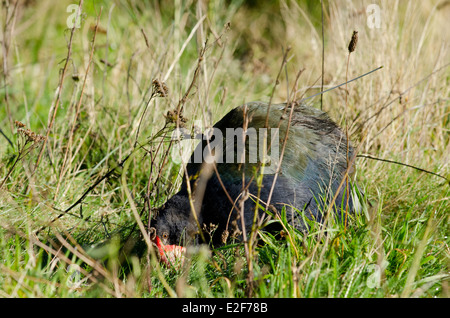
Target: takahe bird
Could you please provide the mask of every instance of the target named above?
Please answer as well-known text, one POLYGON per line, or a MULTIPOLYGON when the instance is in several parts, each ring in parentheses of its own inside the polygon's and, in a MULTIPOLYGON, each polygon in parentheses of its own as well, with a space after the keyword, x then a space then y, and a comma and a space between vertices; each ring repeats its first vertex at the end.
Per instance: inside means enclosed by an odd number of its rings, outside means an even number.
MULTIPOLYGON (((263 177, 259 195, 261 207, 257 216, 258 220, 268 213, 280 213, 285 208, 286 217, 289 223, 301 231, 308 231, 308 226, 304 218, 323 223, 325 207, 332 200, 344 177, 348 162, 347 158, 352 159, 354 149, 350 146, 347 152, 346 136, 325 112, 295 102, 284 152, 283 145, 288 127, 291 108, 286 104, 271 104, 268 112, 269 104, 262 102, 250 102, 232 110, 213 127, 223 133, 224 141, 221 155, 217 150, 221 142, 213 138, 201 142, 196 148, 187 166, 187 170, 193 203, 191 208, 186 180, 184 177, 180 191, 167 201, 151 224, 154 238, 159 238, 160 245, 186 245, 199 239, 199 224, 208 243, 221 245, 225 235, 234 231, 238 238, 242 239, 243 223, 247 234, 251 231, 254 219, 255 203, 258 196, 258 175, 263 177), (239 136, 233 139, 225 138, 226 133, 233 132, 245 126, 250 130, 256 131, 259 139, 265 135, 268 149, 269 160, 257 158, 256 163, 251 153, 257 151, 249 133, 246 138, 245 151, 245 163, 239 163, 239 136), (209 155, 217 155, 215 167, 209 155), (269 209, 263 211, 270 196, 269 209), (279 171, 277 172, 281 154, 283 154, 279 171), (243 208, 244 222, 239 215, 243 208), (197 218, 192 215, 192 206, 195 210, 197 218), (262 133, 264 127, 268 127, 267 134, 262 133), (278 137, 274 133, 279 126, 278 137), (276 182, 271 193, 272 185, 275 178, 276 182), (248 191, 244 191, 243 180, 248 191)), ((341 217, 346 211, 354 212, 359 204, 358 198, 350 191, 346 191, 344 182, 335 200, 333 214, 341 217)))

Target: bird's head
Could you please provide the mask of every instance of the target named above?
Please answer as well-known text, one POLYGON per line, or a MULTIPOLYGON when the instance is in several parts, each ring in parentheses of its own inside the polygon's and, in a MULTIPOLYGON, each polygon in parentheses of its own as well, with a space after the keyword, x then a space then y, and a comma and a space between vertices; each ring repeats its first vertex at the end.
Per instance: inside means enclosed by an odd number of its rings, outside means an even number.
POLYGON ((190 210, 189 199, 185 196, 177 194, 168 201, 165 205, 158 213, 157 217, 152 222, 149 234, 152 242, 158 249, 161 261, 169 265, 170 261, 177 259, 184 252, 185 248, 183 247, 194 241, 198 228, 194 220, 190 215, 190 210))
POLYGON ((152 222, 151 226, 155 231, 155 235, 159 237, 161 241, 164 245, 181 245, 183 246, 191 243, 198 231, 197 225, 191 215, 189 200, 187 196, 177 194, 168 200, 162 209, 160 209, 156 217, 152 222))

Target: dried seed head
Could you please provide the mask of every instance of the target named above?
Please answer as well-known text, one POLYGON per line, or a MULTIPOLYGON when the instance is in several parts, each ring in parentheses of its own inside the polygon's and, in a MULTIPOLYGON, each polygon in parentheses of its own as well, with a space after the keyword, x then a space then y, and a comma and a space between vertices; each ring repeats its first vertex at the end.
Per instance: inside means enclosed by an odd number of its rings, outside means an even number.
POLYGON ((185 123, 187 122, 187 119, 183 117, 183 116, 180 112, 180 115, 177 110, 169 110, 165 116, 166 120, 166 123, 177 123, 178 119, 179 121, 179 126, 181 127, 185 127, 185 123))
POLYGON ((228 230, 224 230, 222 233, 221 238, 222 243, 225 244, 227 241, 229 235, 229 231, 228 230))
POLYGON ((16 120, 15 122, 14 122, 16 127, 19 128, 21 128, 26 127, 24 126, 26 125, 21 122, 16 120))
POLYGON ((72 81, 73 79, 76 83, 77 82, 81 79, 80 78, 79 74, 75 73, 73 74, 72 75, 72 81))
POLYGON ((41 135, 38 134, 37 137, 36 142, 41 142, 45 140, 47 138, 45 136, 41 135))
POLYGON ((23 123, 16 121, 15 124, 18 128, 19 127, 16 132, 25 138, 27 142, 40 142, 46 139, 45 138, 45 137, 41 135, 37 134, 29 129, 28 128, 24 129, 25 125, 23 123))
POLYGON ((165 97, 167 96, 169 92, 168 88, 165 83, 160 80, 156 79, 155 78, 152 82, 153 90, 154 95, 160 97, 165 97))
POLYGON ((167 114, 165 115, 166 119, 167 122, 170 123, 176 123, 177 119, 177 113, 176 111, 168 110, 167 114))
POLYGON ((350 53, 354 52, 357 44, 358 38, 358 31, 353 31, 352 37, 348 47, 349 54, 350 53))

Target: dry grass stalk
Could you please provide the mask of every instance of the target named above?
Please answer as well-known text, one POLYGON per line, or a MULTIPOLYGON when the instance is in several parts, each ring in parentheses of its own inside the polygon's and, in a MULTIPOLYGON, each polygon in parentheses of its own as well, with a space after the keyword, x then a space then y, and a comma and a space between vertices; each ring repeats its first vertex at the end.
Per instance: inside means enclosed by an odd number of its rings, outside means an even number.
POLYGON ((2 65, 3 84, 5 91, 4 99, 5 101, 5 106, 11 130, 13 130, 13 124, 11 112, 10 108, 9 87, 10 86, 9 79, 9 68, 8 64, 10 47, 16 21, 16 17, 18 12, 18 7, 19 1, 15 1, 14 6, 9 6, 9 1, 5 1, 2 5, 5 9, 4 21, 4 25, 1 25, 2 29, 2 54, 3 58, 2 65))
MULTIPOLYGON (((34 170, 36 171, 39 165, 49 137, 51 129, 52 129, 60 103, 65 76, 71 59, 72 51, 72 47, 73 39, 76 28, 76 24, 74 24, 71 31, 70 37, 67 48, 68 48, 67 54, 63 68, 61 72, 59 83, 56 90, 56 99, 52 108, 50 109, 54 111, 49 113, 49 119, 46 133, 46 137, 42 145, 35 164, 34 170)), ((80 0, 79 7, 77 11, 77 20, 81 14, 83 4, 83 0, 80 0)))
POLYGON ((69 136, 65 151, 61 169, 60 168, 61 173, 60 173, 54 196, 55 201, 58 194, 61 182, 68 168, 66 169, 69 151, 71 150, 74 132, 77 125, 77 123, 83 98, 87 80, 90 68, 92 63, 95 46, 95 42, 97 34, 97 31, 99 27, 100 18, 102 11, 101 7, 99 13, 97 17, 97 21, 95 25, 93 37, 91 43, 91 49, 87 66, 86 71, 83 82, 80 95, 77 103, 74 117, 69 134, 69 136))
MULTIPOLYGON (((408 3, 406 7, 400 2, 392 5, 393 10, 388 12, 381 31, 367 29, 364 13, 360 14, 364 21, 363 26, 352 16, 348 18, 350 10, 332 2, 327 3, 330 9, 325 11, 327 21, 332 28, 331 36, 327 41, 327 50, 334 52, 342 51, 343 42, 345 48, 347 33, 352 28, 361 28, 359 35, 360 48, 364 49, 364 54, 352 54, 352 68, 358 72, 375 63, 379 65, 383 64, 390 72, 384 72, 358 82, 351 90, 351 95, 340 95, 333 91, 329 96, 330 106, 327 110, 333 118, 344 116, 341 108, 331 106, 342 104, 345 98, 346 109, 345 114, 346 124, 352 116, 361 124, 361 138, 358 150, 364 149, 364 153, 372 153, 371 157, 390 158, 400 160, 406 160, 414 166, 431 167, 445 175, 449 156, 443 151, 447 146, 447 103, 441 96, 448 96, 448 89, 445 85, 444 65, 448 59, 448 51, 444 48, 441 52, 437 43, 445 40, 445 35, 439 33, 439 25, 443 18, 439 8, 435 9, 433 4, 424 1, 408 3), (423 24, 416 21, 422 21, 428 18, 426 27, 422 28, 423 24), (407 14, 401 11, 403 6, 407 14), (393 38, 401 33, 398 39, 393 38), (400 97, 402 102, 397 104, 400 97), (417 83, 410 87, 411 83, 417 83)), ((232 18, 234 31, 230 36, 230 42, 239 44, 234 37, 238 33, 240 38, 246 40, 248 45, 243 47, 251 52, 236 73, 233 67, 234 60, 230 58, 228 47, 224 55, 224 67, 217 68, 218 77, 227 79, 215 81, 205 92, 204 82, 195 84, 196 96, 206 95, 195 102, 196 107, 207 109, 206 115, 212 112, 214 121, 231 107, 241 104, 244 95, 246 100, 268 96, 271 92, 267 89, 261 93, 261 87, 268 84, 261 79, 271 74, 276 74, 279 64, 272 62, 280 59, 279 47, 288 43, 293 46, 293 54, 289 57, 291 65, 307 64, 308 68, 304 75, 309 83, 308 73, 320 74, 320 62, 316 57, 320 54, 320 47, 305 46, 303 41, 298 41, 298 34, 307 34, 311 31, 311 40, 320 41, 320 36, 305 24, 309 23, 307 14, 303 22, 298 17, 305 16, 299 11, 303 5, 287 1, 286 6, 290 6, 281 19, 283 26, 279 27, 278 22, 263 14, 257 14, 259 28, 249 28, 247 22, 251 20, 244 9, 239 9, 232 18), (216 91, 222 90, 234 93, 227 95, 227 100, 222 99, 219 109, 220 113, 214 114, 215 108, 204 101, 217 101, 216 91), (257 64, 267 68, 258 73, 251 67, 257 64), (267 56, 276 58, 269 59, 263 59, 267 56), (243 81, 234 81, 241 77, 243 81), (275 36, 264 42, 271 35, 275 36), (315 57, 309 59, 308 54, 315 57)), ((134 32, 127 32, 128 39, 124 39, 120 49, 111 54, 117 55, 117 61, 130 60, 127 76, 136 89, 128 92, 128 80, 126 88, 128 99, 128 127, 133 126, 132 113, 138 118, 142 111, 133 100, 145 100, 142 87, 150 83, 149 92, 152 88, 152 80, 164 75, 161 70, 167 71, 169 65, 174 65, 172 75, 167 82, 167 87, 183 87, 185 79, 184 75, 185 67, 179 67, 180 58, 183 54, 183 62, 196 53, 196 48, 192 50, 191 43, 183 46, 185 54, 179 53, 181 45, 190 41, 183 42, 182 36, 196 33, 186 28, 196 24, 203 11, 208 13, 204 31, 209 32, 208 26, 215 35, 214 28, 218 27, 215 19, 222 19, 222 13, 214 12, 213 8, 207 8, 216 14, 210 16, 208 11, 204 10, 197 15, 197 20, 190 21, 193 14, 184 16, 182 10, 175 12, 178 16, 173 28, 179 37, 172 41, 167 41, 171 35, 166 30, 163 19, 145 19, 144 13, 136 11, 137 17, 143 21, 134 32), (130 40, 128 46, 126 40, 130 40), (174 47, 173 42, 177 43, 174 47)), ((380 197, 388 197, 386 204, 379 209, 384 215, 392 217, 392 212, 400 211, 398 202, 415 202, 409 199, 423 184, 425 176, 414 179, 414 175, 409 173, 395 172, 395 168, 390 169, 377 163, 373 164, 367 160, 361 160, 357 167, 362 171, 359 175, 362 180, 370 180, 367 191, 370 196, 380 190, 380 197), (399 176, 394 185, 386 176, 399 176), (413 182, 406 186, 411 177, 413 182)), ((139 192, 139 184, 134 177, 142 177, 135 170, 143 171, 149 164, 151 172, 148 176, 147 206, 149 211, 154 207, 160 192, 167 191, 167 187, 157 186, 157 182, 162 182, 163 173, 158 173, 167 166, 166 161, 161 165, 159 157, 164 158, 165 143, 157 141, 146 154, 151 156, 150 163, 140 164, 135 167, 130 163, 130 169, 134 176, 127 176, 130 191, 134 194, 139 192)), ((304 284, 301 277, 311 277, 312 273, 310 263, 320 264, 314 268, 319 274, 323 268, 322 261, 326 264, 326 256, 328 237, 320 236, 326 243, 315 248, 300 265, 304 274, 300 273, 298 284, 300 295, 304 284)), ((119 87, 125 87, 123 76, 111 76, 104 84, 106 91, 99 94, 94 81, 87 91, 92 99, 102 96, 111 101, 111 105, 126 105, 121 94, 113 94, 119 87), (109 83, 113 89, 108 93, 109 83)), ((146 114, 149 119, 147 127, 159 127, 162 114, 169 115, 171 125, 184 123, 173 109, 178 105, 167 97, 164 105, 156 103, 154 108, 146 114), (172 109, 172 114, 168 114, 167 109, 172 109)), ((329 55, 325 57, 328 69, 333 70, 329 82, 330 86, 341 79, 346 70, 339 54, 329 55)), ((111 125, 108 116, 99 116, 93 111, 90 115, 93 121, 99 121, 92 125, 95 131, 112 132, 118 130, 115 124, 111 125)), ((17 114, 23 115, 14 109, 13 101, 20 100, 20 96, 16 95, 11 99, 14 86, 8 85, 5 92, 10 103, 12 115, 18 118, 17 114)), ((120 158, 122 158, 121 146, 128 140, 117 134, 120 138, 115 139, 110 136, 103 136, 111 148, 120 147, 120 158)), ((72 207, 81 203, 92 190, 111 175, 107 173, 105 177, 99 177, 100 182, 92 181, 93 186, 88 188, 80 199, 72 207)), ((316 274, 310 295, 318 295, 317 291, 323 288, 322 275, 316 274)), ((433 200, 445 200, 445 198, 435 198, 432 193, 436 192, 431 181, 426 188, 420 188, 420 192, 431 189, 429 203, 433 205, 433 200)), ((28 62, 28 53, 21 49, 21 40, 18 36, 16 50, 24 62, 28 62)), ((196 113, 197 108, 184 107, 180 115, 192 118, 196 113)), ((409 280, 413 289, 414 284, 424 277, 419 267, 416 278, 412 274, 409 280)), ((61 107, 64 100, 62 100, 54 125, 54 130, 65 121, 61 117, 61 107)), ((215 62, 218 56, 213 55, 202 66, 202 71, 215 62)), ((74 174, 70 174, 70 185, 83 186, 74 174)), ((101 193, 107 208, 114 209, 115 202, 107 202, 110 197, 101 193)), ((285 91, 277 90, 272 98, 285 100, 285 91)), ((20 133, 24 141, 34 136, 25 129, 20 133)), ((35 75, 25 68, 16 74, 23 74, 25 78, 35 75)), ((118 108, 117 117, 111 118, 120 123, 123 109, 118 108)), ((355 52, 357 41, 348 46, 349 54, 355 52)), ((17 86, 17 76, 11 73, 10 83, 17 86)), ((38 97, 47 95, 46 85, 41 85, 41 92, 38 97)), ((48 213, 33 206, 37 215, 41 216, 48 213)), ((379 226, 391 231, 391 224, 383 224, 381 219, 379 226)), ((54 180, 59 175, 43 172, 41 173, 54 180)), ((24 103, 33 96, 24 91, 24 103)), ((401 267, 409 264, 406 252, 401 267)), ((110 286, 106 293, 115 296, 114 290, 110 286)), ((67 191, 66 184, 62 182, 60 192, 67 191)), ((34 196, 39 196, 43 194, 37 186, 34 196)), ((177 293, 188 283, 184 282, 177 287, 177 293)), ((117 20, 117 33, 120 38, 120 21, 117 20)), ((89 145, 97 155, 102 150, 89 145)), ((436 238, 434 230, 428 233, 429 238, 436 238)), ((128 200, 110 191, 119 200, 128 200)), ((356 1, 354 7, 364 5, 361 1, 356 1)), ((42 102, 42 98, 36 98, 35 106, 42 102)), ((396 293, 395 289, 387 288, 387 293, 396 293)), ((67 195, 79 195, 74 191, 68 191, 67 195)), ((344 278, 335 284, 346 284, 344 278)), ((74 223, 68 218, 65 222, 70 225, 74 223)), ((109 183, 103 182, 104 188, 108 189, 109 183)), ((49 39, 43 38, 44 47, 49 39)), ((60 165, 56 163, 53 168, 59 169, 60 165)), ((13 179, 9 176, 8 187, 13 179)), ((64 202, 56 202, 57 205, 64 205, 64 202)), ((428 255, 427 246, 423 255, 428 255)), ((67 52, 56 52, 61 56, 67 52)), ((379 241, 389 240, 388 236, 379 241)), ((48 163, 42 160, 41 166, 48 163)), ((74 51, 77 43, 74 39, 74 51)), ((46 110, 51 115, 52 109, 46 110)), ((196 25, 198 31, 201 25, 196 25)), ((72 59, 78 59, 73 54, 72 59)), ((165 88, 160 87, 161 93, 165 88)), ((34 66, 41 66, 40 62, 34 66)), ((126 127, 126 131, 133 130, 126 127)), ((420 204, 427 204, 427 200, 420 204)), ((418 261, 421 255, 417 254, 418 261)), ((116 180, 110 180, 112 184, 116 180)), ((66 92, 68 88, 64 85, 66 92)), ((439 208, 438 204, 433 206, 439 208)), ((335 295, 331 290, 331 295, 335 295)))
POLYGON ((17 133, 19 136, 17 143, 18 153, 14 162, 4 178, 0 184, 0 189, 2 188, 6 181, 14 170, 17 163, 24 158, 35 148, 42 142, 46 140, 44 136, 37 134, 26 127, 23 123, 19 121, 15 121, 15 125, 17 129, 17 133))
MULTIPOLYGON (((348 118, 348 94, 347 85, 346 83, 345 97, 345 121, 346 145, 347 153, 346 157, 347 161, 347 170, 349 167, 349 142, 348 125, 349 127, 348 118)), ((348 70, 350 59, 350 55, 355 51, 358 40, 358 31, 353 31, 351 39, 348 46, 348 54, 346 70, 346 82, 348 81, 348 70)), ((346 180, 346 201, 345 220, 344 224, 346 229, 347 223, 349 204, 349 197, 350 191, 349 186, 350 186, 349 182, 349 178, 348 173, 345 178, 346 180)))

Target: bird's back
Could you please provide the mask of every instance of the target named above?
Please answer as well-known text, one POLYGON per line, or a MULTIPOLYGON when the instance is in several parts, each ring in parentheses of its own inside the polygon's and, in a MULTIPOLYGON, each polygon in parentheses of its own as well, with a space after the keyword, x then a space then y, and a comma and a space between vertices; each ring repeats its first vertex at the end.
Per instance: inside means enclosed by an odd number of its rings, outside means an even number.
MULTIPOLYGON (((337 192, 347 169, 347 158, 352 159, 353 151, 351 146, 347 148, 347 140, 341 130, 326 114, 317 109, 301 105, 295 105, 285 147, 284 142, 288 127, 290 108, 283 104, 272 104, 268 113, 268 104, 261 102, 251 102, 233 109, 213 127, 221 132, 223 138, 221 159, 214 170, 213 164, 205 165, 205 149, 214 149, 213 153, 219 149, 213 139, 201 142, 195 150, 187 167, 187 171, 191 178, 191 186, 197 199, 202 222, 206 224, 217 224, 219 232, 230 229, 230 223, 238 217, 239 203, 243 195, 247 195, 244 205, 246 228, 250 229, 253 219, 253 213, 258 192, 263 208, 270 197, 270 203, 279 212, 284 207, 292 224, 302 231, 307 229, 303 216, 321 222, 323 217, 321 212, 337 192), (246 126, 245 162, 240 162, 241 156, 237 130, 246 126), (260 154, 260 147, 266 147, 270 160, 260 154), (257 176, 262 173, 262 188, 257 187, 257 176), (203 153, 203 161, 198 163, 199 151, 203 153), (231 138, 227 135, 232 132, 237 134, 231 138), (265 163, 260 165, 264 157, 265 163), (255 137, 249 132, 256 133, 255 137)), ((352 212, 354 204, 351 196, 346 200, 345 184, 340 189, 335 201, 336 205, 333 210, 339 214, 346 209, 352 212)), ((179 194, 187 195, 185 183, 179 194)), ((242 220, 236 223, 241 226, 242 220)))

